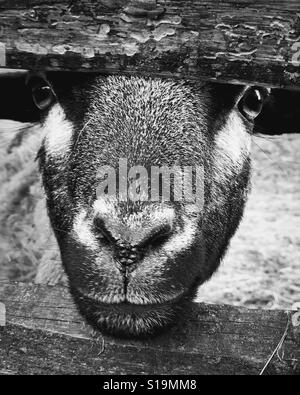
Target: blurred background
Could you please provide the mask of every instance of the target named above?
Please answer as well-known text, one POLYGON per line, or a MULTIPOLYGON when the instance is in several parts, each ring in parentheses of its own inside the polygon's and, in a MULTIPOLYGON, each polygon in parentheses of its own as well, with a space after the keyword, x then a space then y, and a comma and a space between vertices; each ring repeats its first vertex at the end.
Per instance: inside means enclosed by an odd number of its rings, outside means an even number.
MULTIPOLYGON (((237 233, 219 270, 210 281, 199 289, 198 300, 213 303, 221 303, 245 306, 251 308, 292 308, 293 304, 300 301, 300 135, 288 135, 270 138, 253 137, 253 165, 252 188, 244 218, 237 233)), ((38 127, 9 121, 0 121, 0 280, 23 281, 27 282, 34 281, 38 263, 51 261, 55 270, 61 266, 56 243, 49 227, 43 194, 35 160, 40 142, 40 131, 38 127), (18 136, 13 132, 17 129, 22 131, 18 136)))

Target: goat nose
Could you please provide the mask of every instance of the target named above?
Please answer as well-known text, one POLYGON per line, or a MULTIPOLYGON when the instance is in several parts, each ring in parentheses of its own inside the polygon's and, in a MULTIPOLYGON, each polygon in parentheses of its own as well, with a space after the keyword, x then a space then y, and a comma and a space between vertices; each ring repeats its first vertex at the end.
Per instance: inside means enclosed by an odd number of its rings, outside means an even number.
MULTIPOLYGON (((119 265, 120 271, 125 272, 128 270, 133 271, 137 265, 139 261, 141 261, 145 254, 150 251, 158 248, 164 244, 169 238, 172 232, 172 228, 170 224, 163 224, 147 229, 149 230, 141 229, 138 233, 144 236, 138 237, 132 237, 132 239, 139 239, 139 241, 133 244, 121 238, 117 239, 113 238, 112 233, 108 227, 107 227, 102 219, 96 217, 95 222, 95 230, 98 236, 99 241, 103 244, 109 245, 113 249, 115 258, 119 265)), ((135 235, 130 236, 136 236, 137 231, 135 230, 135 235)), ((128 235, 130 232, 127 232, 127 237, 128 235)))
POLYGON ((137 247, 131 245, 131 244, 123 242, 118 242, 116 248, 116 257, 117 259, 120 263, 123 269, 126 268, 124 269, 134 266, 142 257, 142 249, 138 249, 137 247))
POLYGON ((158 248, 162 246, 170 237, 172 233, 172 228, 170 224, 162 224, 151 229, 142 240, 139 244, 139 245, 145 249, 151 249, 153 250, 158 248))

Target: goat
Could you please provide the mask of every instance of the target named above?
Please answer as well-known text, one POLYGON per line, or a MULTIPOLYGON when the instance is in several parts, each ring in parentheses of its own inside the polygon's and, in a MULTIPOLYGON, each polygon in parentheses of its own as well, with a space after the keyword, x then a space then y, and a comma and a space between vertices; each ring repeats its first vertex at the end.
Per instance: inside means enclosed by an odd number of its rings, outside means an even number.
MULTIPOLYGON (((241 220, 249 189, 251 161, 251 134, 256 133, 300 132, 297 111, 277 111, 286 103, 280 91, 256 86, 250 87, 207 82, 194 82, 155 78, 113 76, 73 73, 49 73, 42 75, 28 75, 0 80, 0 88, 8 93, 0 107, 0 117, 25 122, 41 121, 42 142, 37 156, 46 196, 49 218, 60 249, 63 271, 49 263, 38 268, 38 282, 49 282, 54 270, 57 282, 66 274, 70 291, 80 311, 89 323, 104 332, 124 336, 150 336, 172 324, 193 298, 199 286, 209 279, 218 267, 241 220), (148 170, 153 167, 175 169, 170 198, 164 202, 161 187, 157 191, 160 200, 152 201, 139 195, 137 200, 121 199, 119 187, 115 188, 116 195, 97 193, 99 184, 105 180, 99 174, 99 168, 114 168, 117 179, 130 184, 130 176, 119 168, 120 160, 125 160, 128 166, 148 170), (192 178, 195 179, 195 168, 202 168, 201 203, 175 199, 174 180, 181 170, 188 167, 193 169, 192 178)), ((150 182, 143 191, 146 196, 151 191, 150 182)))

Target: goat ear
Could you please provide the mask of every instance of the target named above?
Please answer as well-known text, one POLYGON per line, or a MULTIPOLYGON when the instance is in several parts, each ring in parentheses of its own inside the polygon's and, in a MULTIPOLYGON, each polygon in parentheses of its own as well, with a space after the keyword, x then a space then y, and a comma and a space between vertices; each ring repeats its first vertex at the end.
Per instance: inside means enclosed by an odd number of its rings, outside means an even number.
POLYGON ((40 119, 40 112, 33 101, 31 90, 27 83, 28 76, 26 72, 18 72, 0 71, 0 119, 7 119, 22 122, 38 122, 40 119))
POLYGON ((254 133, 259 134, 274 135, 278 135, 286 133, 300 133, 300 90, 284 89, 272 89, 269 96, 265 100, 261 113, 256 118, 254 124, 254 133))

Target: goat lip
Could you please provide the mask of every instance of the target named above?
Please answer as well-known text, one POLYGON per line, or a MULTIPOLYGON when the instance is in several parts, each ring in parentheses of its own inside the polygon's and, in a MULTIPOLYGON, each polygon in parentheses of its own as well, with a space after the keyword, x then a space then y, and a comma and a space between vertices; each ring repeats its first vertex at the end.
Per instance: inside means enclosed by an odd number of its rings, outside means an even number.
POLYGON ((166 298, 159 300, 158 299, 146 300, 146 298, 137 298, 133 297, 127 298, 129 297, 125 295, 105 296, 99 296, 91 293, 87 293, 81 289, 75 289, 79 295, 79 297, 98 305, 99 306, 108 308, 111 307, 116 307, 130 309, 137 309, 161 307, 174 304, 180 300, 184 296, 185 292, 178 293, 171 298, 167 299, 166 298))

